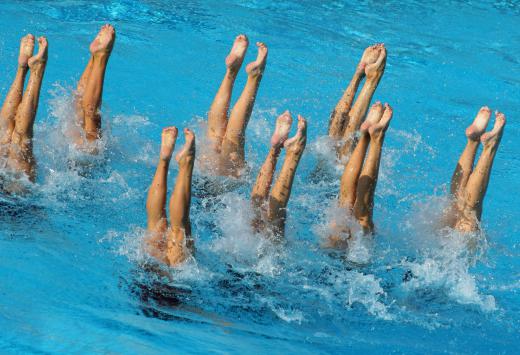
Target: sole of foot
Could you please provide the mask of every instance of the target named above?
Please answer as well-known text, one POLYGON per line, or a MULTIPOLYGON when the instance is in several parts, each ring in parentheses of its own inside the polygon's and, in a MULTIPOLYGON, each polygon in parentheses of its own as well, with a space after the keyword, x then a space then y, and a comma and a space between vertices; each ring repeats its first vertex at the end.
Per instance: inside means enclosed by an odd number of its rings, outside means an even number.
POLYGON ((380 120, 378 123, 373 125, 369 127, 369 132, 371 139, 375 139, 383 137, 385 133, 389 126, 391 120, 393 116, 393 110, 389 104, 385 102, 384 107, 384 111, 380 120))
POLYGON ((100 31, 90 45, 89 49, 92 55, 100 53, 110 53, 113 47, 115 39, 115 34, 116 36, 115 30, 113 26, 109 24, 105 24, 105 25, 101 27, 100 31))
POLYGON ((43 64, 47 61, 48 53, 48 43, 46 38, 44 37, 39 37, 38 40, 38 50, 37 54, 33 56, 28 59, 28 65, 30 68, 34 68, 39 65, 43 64))
POLYGON ((275 131, 271 139, 271 145, 274 147, 281 147, 288 138, 292 123, 292 117, 289 112, 290 111, 286 111, 276 119, 276 124, 275 131))
POLYGON ((161 143, 160 156, 161 160, 168 161, 170 160, 175 147, 176 140, 178 135, 178 130, 175 126, 171 126, 163 129, 161 136, 161 143))
POLYGON ((382 103, 378 101, 371 106, 366 118, 360 128, 360 131, 364 133, 368 131, 371 126, 376 124, 380 121, 384 111, 382 103))
POLYGON ((373 63, 366 65, 365 70, 365 74, 369 79, 377 77, 383 74, 386 64, 386 60, 387 54, 386 49, 383 43, 374 45, 375 49, 379 51, 377 59, 373 63))
POLYGON ((243 34, 241 34, 236 37, 230 52, 228 56, 226 57, 225 62, 226 66, 231 70, 237 71, 241 66, 245 56, 249 43, 247 36, 243 34))
POLYGON ((496 110, 495 115, 495 123, 493 129, 489 132, 483 133, 480 139, 483 145, 486 146, 492 145, 499 142, 501 138, 505 124, 506 124, 506 119, 504 114, 496 110))
POLYGON ((491 110, 486 105, 480 109, 475 118, 472 124, 466 129, 465 133, 468 139, 476 141, 480 139, 482 135, 485 131, 491 116, 491 110))
POLYGON ((305 118, 298 114, 298 119, 297 132, 294 137, 286 140, 284 144, 285 151, 297 154, 301 154, 304 149, 306 144, 307 126, 307 122, 305 118))
POLYGON ((19 56, 18 61, 19 66, 24 67, 28 67, 28 61, 33 55, 35 44, 35 39, 34 35, 30 34, 28 34, 21 39, 19 56))
POLYGON ((257 76, 261 75, 262 74, 265 67, 268 53, 268 49, 266 45, 265 44, 261 42, 257 42, 256 44, 258 48, 258 52, 257 59, 246 66, 246 71, 248 75, 257 76))
POLYGON ((175 158, 178 163, 182 164, 188 161, 189 158, 194 158, 195 152, 195 137, 194 133, 190 129, 186 128, 184 130, 185 139, 185 143, 182 149, 177 153, 175 158))

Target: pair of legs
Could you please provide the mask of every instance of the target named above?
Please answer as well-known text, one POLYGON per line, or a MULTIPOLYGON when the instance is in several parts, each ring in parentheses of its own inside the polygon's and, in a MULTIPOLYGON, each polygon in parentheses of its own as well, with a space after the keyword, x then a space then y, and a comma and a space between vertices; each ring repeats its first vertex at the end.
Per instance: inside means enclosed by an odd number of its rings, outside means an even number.
POLYGON ((179 166, 179 170, 175 186, 171 196, 169 205, 170 215, 170 226, 168 222, 165 208, 167 193, 167 180, 169 165, 176 142, 178 131, 176 127, 168 127, 163 130, 161 144, 160 157, 153 180, 148 193, 146 205, 147 215, 147 230, 151 233, 146 242, 148 252, 156 259, 170 266, 174 266, 184 261, 191 253, 193 246, 191 238, 191 227, 189 213, 191 201, 191 185, 195 154, 195 137, 192 131, 184 128, 185 144, 175 158, 179 166))
POLYGON ((292 118, 288 111, 287 111, 277 118, 276 128, 271 140, 271 147, 267 157, 258 175, 253 189, 251 198, 253 207, 255 213, 255 217, 252 223, 256 231, 260 232, 271 232, 275 238, 280 238, 284 236, 286 215, 286 208, 289 200, 294 179, 297 167, 304 150, 306 143, 306 121, 303 117, 298 116, 297 134, 288 140, 288 136, 292 122, 292 118), (284 162, 278 177, 272 189, 271 188, 278 158, 281 152, 284 147, 286 154, 284 162))
POLYGON ((35 181, 35 162, 32 143, 33 133, 33 127, 37 111, 42 82, 47 62, 47 41, 45 37, 38 38, 38 53, 33 56, 35 41, 34 35, 29 34, 22 38, 21 42, 17 73, 8 93, 0 113, 0 133, 1 145, 0 149, 2 156, 7 162, 7 166, 16 172, 25 173, 31 181, 35 181), (30 69, 30 75, 25 92, 24 87, 26 75, 30 69))
POLYGON ((367 48, 364 52, 351 81, 335 108, 331 115, 329 125, 328 136, 336 140, 342 140, 342 145, 338 147, 338 153, 340 158, 346 157, 352 153, 356 144, 354 135, 359 129, 363 119, 367 112, 371 100, 380 80, 383 75, 386 64, 386 50, 383 44, 377 44, 367 48), (353 106, 352 105, 355 95, 362 80, 366 75, 366 80, 353 106))
POLYGON ((105 74, 108 62, 113 46, 115 39, 115 29, 109 24, 103 26, 89 48, 91 55, 87 65, 78 83, 76 95, 76 106, 77 120, 76 124, 83 129, 84 133, 76 132, 73 133, 73 139, 76 145, 81 146, 88 142, 94 141, 101 137, 101 118, 99 110, 101 106, 104 81, 105 74))
POLYGON ((460 157, 452 177, 451 184, 451 193, 454 200, 450 218, 448 225, 455 228, 460 231, 467 232, 476 231, 479 226, 479 222, 481 218, 483 201, 487 190, 494 158, 500 142, 505 124, 505 116, 501 113, 497 111, 495 114, 495 123, 493 129, 489 132, 485 132, 487 126, 491 115, 491 110, 487 107, 482 107, 476 117, 473 123, 466 129, 467 143, 460 157), (480 142, 483 146, 483 150, 474 169, 473 168, 475 158, 480 142))
MULTIPOLYGON (((393 114, 392 108, 387 104, 383 106, 380 102, 376 102, 371 108, 364 123, 360 127, 361 136, 348 162, 345 167, 341 180, 339 199, 339 206, 347 211, 354 216, 359 223, 366 234, 372 233, 374 229, 373 216, 374 195, 377 182, 382 150, 385 134, 393 114)), ((338 247, 346 247, 346 239, 338 235, 334 235, 329 238, 329 246, 338 247)), ((341 229, 337 234, 346 234, 348 239, 351 230, 347 227, 341 229)))
POLYGON ((245 132, 254 104, 257 93, 265 68, 268 50, 265 44, 257 41, 258 53, 257 59, 246 66, 248 78, 241 95, 231 111, 229 118, 227 117, 234 83, 244 58, 248 45, 248 38, 244 35, 240 35, 236 38, 231 51, 225 61, 227 69, 223 80, 208 113, 208 128, 207 135, 211 145, 213 156, 206 157, 206 164, 222 175, 237 176, 245 165, 245 154, 244 150, 245 138, 245 132), (219 159, 214 159, 216 154, 219 159))

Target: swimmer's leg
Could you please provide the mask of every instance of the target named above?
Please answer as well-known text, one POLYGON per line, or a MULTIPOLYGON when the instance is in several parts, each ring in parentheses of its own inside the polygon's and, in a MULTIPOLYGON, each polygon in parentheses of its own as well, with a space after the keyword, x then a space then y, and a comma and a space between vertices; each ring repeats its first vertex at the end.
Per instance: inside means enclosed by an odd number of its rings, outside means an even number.
POLYGON ((290 196, 297 167, 306 145, 307 127, 306 121, 302 116, 298 115, 298 125, 297 132, 295 136, 285 141, 284 146, 286 153, 283 165, 274 185, 269 198, 267 214, 267 220, 276 238, 283 237, 285 232, 286 209, 290 196))
POLYGON ((379 52, 379 48, 375 46, 371 46, 366 48, 353 76, 341 99, 340 99, 330 117, 328 133, 329 137, 336 139, 340 139, 343 135, 344 129, 349 120, 348 115, 352 105, 352 103, 361 81, 365 76, 365 67, 368 65, 373 63, 377 59, 379 52))
POLYGON ((167 218, 165 209, 167 193, 167 179, 170 160, 174 149, 178 131, 176 127, 169 127, 162 130, 160 157, 153 180, 151 184, 148 192, 146 204, 147 216, 147 230, 154 233, 162 233, 166 231, 168 226, 167 218))
POLYGON ((5 156, 7 152, 5 145, 10 143, 15 124, 15 118, 17 110, 22 100, 25 79, 28 72, 28 60, 33 55, 34 45, 34 37, 32 34, 28 34, 21 39, 20 49, 18 61, 18 66, 15 78, 9 90, 0 112, 0 144, 1 156, 5 156))
POLYGON ((192 131, 186 128, 184 131, 186 143, 180 152, 176 155, 176 159, 179 165, 179 170, 174 189, 170 199, 169 205, 171 226, 167 238, 167 248, 166 257, 170 266, 174 266, 185 260, 193 250, 193 241, 191 238, 190 207, 191 201, 191 192, 192 176, 195 157, 195 136, 192 131))
POLYGON ((340 158, 343 158, 352 153, 356 144, 356 140, 354 136, 355 132, 359 130, 360 126, 369 106, 371 100, 380 80, 383 75, 386 63, 386 50, 383 44, 380 44, 375 46, 379 51, 378 56, 376 61, 370 64, 365 67, 366 80, 360 93, 349 113, 349 120, 344 130, 343 135, 345 141, 344 145, 340 148, 339 153, 340 158))
POLYGON ((97 36, 90 46, 90 50, 92 55, 90 73, 88 76, 81 101, 83 116, 84 127, 87 141, 93 141, 101 137, 101 117, 99 111, 101 106, 104 80, 107 65, 113 46, 115 38, 115 29, 110 25, 104 25, 101 29, 97 36))
POLYGON ((379 122, 383 113, 383 107, 381 103, 377 101, 371 108, 364 123, 361 128, 361 137, 354 151, 345 167, 341 180, 339 198, 339 206, 351 210, 354 206, 358 182, 370 139, 368 131, 369 127, 379 122))
POLYGON ((459 159, 451 180, 451 193, 455 198, 459 198, 459 193, 464 190, 473 169, 474 160, 480 143, 480 139, 486 128, 491 114, 489 107, 482 107, 473 122, 466 130, 466 135, 468 140, 465 148, 459 159))
POLYGON ((497 111, 494 126, 492 130, 482 135, 481 140, 483 146, 483 150, 474 170, 471 174, 469 178, 463 194, 464 196, 462 215, 456 225, 456 228, 463 231, 472 231, 478 228, 477 222, 480 221, 482 212, 482 205, 487 189, 493 163, 503 132, 506 120, 504 114, 497 111))
POLYGON ((248 38, 244 35, 239 35, 236 38, 232 48, 225 61, 227 69, 225 75, 208 112, 208 126, 207 135, 213 146, 212 148, 219 153, 227 124, 227 118, 234 82, 241 66, 248 46, 248 38))
POLYGON ((271 140, 271 147, 265 161, 260 170, 251 194, 251 200, 255 215, 252 224, 255 229, 261 229, 262 221, 262 210, 266 201, 268 199, 278 158, 284 143, 287 140, 292 121, 292 118, 288 110, 277 118, 276 124, 276 128, 271 140))
POLYGON ((381 157, 382 148, 384 140, 385 133, 389 125, 393 112, 391 107, 385 103, 385 109, 380 121, 376 124, 371 125, 368 129, 370 136, 370 147, 358 182, 356 200, 354 206, 354 215, 362 227, 365 233, 372 233, 374 228, 373 219, 373 209, 375 188, 376 188, 381 157))
POLYGON ((257 59, 253 62, 248 64, 246 68, 248 75, 247 83, 240 97, 232 109, 222 144, 222 160, 223 168, 231 175, 236 175, 238 171, 245 165, 244 156, 245 131, 253 108, 256 96, 263 74, 265 68, 268 51, 267 47, 262 42, 257 42, 258 52, 257 59))
POLYGON ((11 139, 11 145, 9 149, 8 166, 14 170, 25 173, 31 181, 35 181, 35 160, 33 154, 32 137, 33 139, 33 128, 38 106, 41 87, 47 60, 47 51, 48 45, 45 37, 39 37, 38 42, 39 46, 37 54, 28 59, 28 65, 31 71, 27 87, 17 111, 15 118, 15 124, 11 139))

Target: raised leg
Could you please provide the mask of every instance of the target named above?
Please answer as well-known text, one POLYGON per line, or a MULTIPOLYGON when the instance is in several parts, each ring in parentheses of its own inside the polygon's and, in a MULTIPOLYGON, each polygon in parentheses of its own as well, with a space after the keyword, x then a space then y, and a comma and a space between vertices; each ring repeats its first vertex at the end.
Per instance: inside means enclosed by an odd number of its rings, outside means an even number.
POLYGON ((227 69, 225 75, 208 112, 208 126, 207 135, 213 146, 214 151, 219 152, 226 129, 227 125, 227 117, 234 83, 239 70, 242 64, 248 45, 248 40, 246 36, 242 34, 237 36, 230 52, 225 61, 227 69))
POLYGON ((8 150, 5 145, 10 143, 15 124, 15 118, 17 110, 22 100, 24 84, 28 69, 28 60, 33 55, 34 45, 34 35, 30 34, 24 36, 21 41, 18 62, 18 66, 15 78, 9 90, 0 112, 0 148, 1 156, 3 157, 7 154, 8 150))
POLYGON ((385 69, 386 63, 386 50, 383 44, 376 45, 379 50, 377 61, 370 64, 365 67, 366 80, 360 93, 349 113, 349 120, 343 133, 343 137, 345 141, 344 145, 340 148, 339 153, 341 159, 351 154, 356 144, 356 140, 354 134, 359 129, 363 119, 368 109, 371 100, 385 69))
POLYGON ((31 181, 35 181, 35 163, 32 146, 33 128, 38 106, 41 87, 47 60, 47 51, 48 45, 45 36, 38 39, 39 46, 37 54, 28 60, 28 65, 31 72, 27 87, 17 111, 15 118, 15 124, 11 140, 11 144, 9 149, 8 166, 13 170, 25 173, 31 181))
POLYGON ((75 95, 75 99, 76 117, 78 126, 84 129, 85 122, 84 121, 83 98, 88 80, 92 71, 92 66, 95 58, 91 55, 87 64, 82 74, 78 83, 75 95))
POLYGON ((240 97, 232 109, 222 144, 222 160, 223 168, 231 175, 236 175, 239 170, 245 165, 244 156, 245 131, 253 108, 257 93, 266 63, 268 51, 267 47, 262 42, 257 42, 258 52, 257 60, 247 65, 246 69, 248 76, 246 85, 240 97))
POLYGON ((354 151, 345 167, 341 180, 339 198, 339 203, 340 207, 346 208, 351 211, 354 206, 358 182, 370 139, 368 131, 369 127, 379 122, 383 113, 383 107, 381 103, 377 102, 371 107, 366 120, 361 127, 361 137, 354 151))
POLYGON ((292 118, 289 112, 287 111, 277 118, 276 124, 276 128, 271 140, 271 147, 265 161, 260 170, 251 194, 251 200, 255 214, 255 217, 252 222, 253 227, 258 230, 262 229, 264 216, 263 215, 263 211, 265 203, 268 199, 276 167, 277 161, 284 143, 287 140, 292 122, 292 118))
POLYGON ((147 218, 147 230, 153 233, 163 233, 167 230, 168 224, 165 208, 167 191, 167 180, 169 165, 174 148, 178 132, 177 127, 169 127, 162 130, 160 157, 155 174, 149 189, 146 202, 147 218))
POLYGON ((370 136, 370 148, 359 179, 357 189, 356 200, 354 206, 354 215, 366 233, 370 233, 374 230, 373 218, 373 213, 374 195, 377 182, 383 144, 385 133, 388 127, 393 114, 392 109, 388 104, 385 104, 385 109, 380 121, 376 124, 371 125, 368 129, 370 136))
POLYGON ((93 141, 101 137, 101 117, 99 111, 102 102, 102 98, 104 79, 107 65, 114 42, 115 38, 115 29, 110 25, 104 25, 97 36, 90 46, 90 51, 92 55, 90 73, 87 79, 82 99, 81 100, 85 133, 87 141, 93 141))
POLYGON ((343 137, 343 132, 349 120, 348 116, 351 106, 360 83, 365 75, 365 67, 370 64, 374 63, 377 59, 379 54, 379 47, 375 45, 367 48, 365 50, 352 79, 341 98, 337 104, 330 117, 328 133, 329 137, 336 139, 343 137))
POLYGON ((168 233, 166 242, 167 244, 166 257, 170 266, 174 266, 185 260, 193 249, 193 242, 191 238, 191 226, 189 213, 191 202, 191 190, 192 176, 195 157, 195 137, 192 131, 188 129, 184 129, 186 143, 180 152, 176 155, 176 159, 179 165, 179 170, 174 189, 170 199, 169 207, 170 209, 170 221, 171 225, 168 233))
POLYGON ((480 142, 481 135, 485 132, 491 113, 490 109, 487 107, 482 107, 475 118, 473 123, 466 129, 466 135, 468 139, 466 146, 459 159, 451 180, 451 194, 458 199, 460 191, 464 190, 473 168, 474 161, 480 142))
POLYGON ((487 190, 494 158, 500 142, 505 124, 505 117, 501 112, 496 112, 495 124, 492 130, 482 135, 481 140, 484 148, 474 170, 471 174, 463 193, 463 200, 460 204, 462 208, 459 219, 455 227, 460 230, 465 231, 472 231, 478 229, 478 221, 480 221, 482 212, 482 204, 487 190))
POLYGON ((286 153, 285 159, 279 175, 270 194, 267 213, 267 222, 269 223, 275 237, 279 238, 284 236, 286 215, 286 209, 290 196, 297 167, 306 145, 306 121, 302 116, 298 115, 298 128, 295 136, 285 141, 284 146, 286 153))

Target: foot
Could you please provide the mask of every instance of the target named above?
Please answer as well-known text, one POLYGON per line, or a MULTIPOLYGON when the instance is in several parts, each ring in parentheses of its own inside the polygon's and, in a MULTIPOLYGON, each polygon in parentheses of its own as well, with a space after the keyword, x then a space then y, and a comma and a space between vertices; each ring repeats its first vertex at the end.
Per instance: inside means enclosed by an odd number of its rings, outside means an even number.
POLYGON ((380 101, 378 101, 372 105, 369 111, 365 120, 361 126, 360 131, 364 133, 368 131, 371 126, 376 124, 380 121, 383 114, 383 106, 380 101))
POLYGON ((380 44, 376 44, 366 48, 364 52, 358 65, 358 70, 362 72, 363 75, 365 75, 365 68, 369 65, 375 63, 379 57, 379 55, 381 51, 381 46, 380 44))
POLYGON ((384 71, 386 64, 386 57, 387 53, 383 43, 375 45, 375 48, 379 51, 377 59, 372 63, 368 64, 365 68, 365 73, 368 79, 380 78, 384 71))
POLYGON ((266 64, 267 54, 268 54, 268 50, 267 46, 263 43, 261 42, 257 42, 256 44, 258 48, 258 52, 257 59, 253 62, 249 63, 246 67, 246 71, 249 75, 258 76, 262 74, 266 64))
POLYGON ((113 47, 115 39, 115 30, 113 26, 109 24, 105 24, 107 25, 102 26, 98 34, 91 44, 89 49, 92 55, 99 53, 110 53, 113 47))
POLYGON ((28 66, 32 69, 40 65, 45 63, 47 61, 48 51, 48 43, 46 38, 44 37, 39 37, 38 40, 38 53, 30 58, 28 60, 28 66))
POLYGON ((369 127, 369 132, 371 139, 371 140, 376 139, 382 138, 388 128, 388 127, 393 115, 393 110, 389 104, 385 103, 384 107, 385 109, 381 118, 379 122, 369 127))
POLYGON ((29 58, 33 55, 34 48, 35 44, 35 38, 32 34, 28 34, 21 39, 19 56, 18 61, 19 66, 22 67, 27 67, 29 58))
POLYGON ((194 132, 187 128, 184 129, 185 140, 185 144, 181 150, 176 156, 176 160, 179 164, 180 165, 189 161, 189 160, 194 158, 195 152, 195 137, 194 132))
POLYGON ((479 141, 487 126, 491 115, 490 107, 484 106, 479 111, 472 124, 467 128, 465 132, 468 139, 475 141, 479 141))
POLYGON ((240 34, 242 35, 237 36, 235 40, 231 50, 229 54, 226 58, 225 63, 229 70, 238 71, 242 64, 249 43, 246 35, 240 34))
POLYGON ((292 118, 289 112, 290 111, 286 111, 277 118, 275 131, 271 139, 271 143, 272 147, 282 147, 284 143, 288 138, 291 127, 292 122, 292 118))
POLYGON ((170 161, 175 145, 178 133, 178 129, 173 126, 163 129, 161 137, 160 159, 164 161, 170 161))
POLYGON ((489 132, 483 134, 480 139, 484 147, 497 143, 500 141, 506 121, 504 114, 496 110, 495 115, 495 123, 493 129, 489 132))
POLYGON ((298 121, 297 132, 295 136, 285 141, 284 146, 287 152, 290 152, 296 154, 301 154, 304 149, 306 144, 307 124, 306 119, 299 115, 298 116, 298 121))

